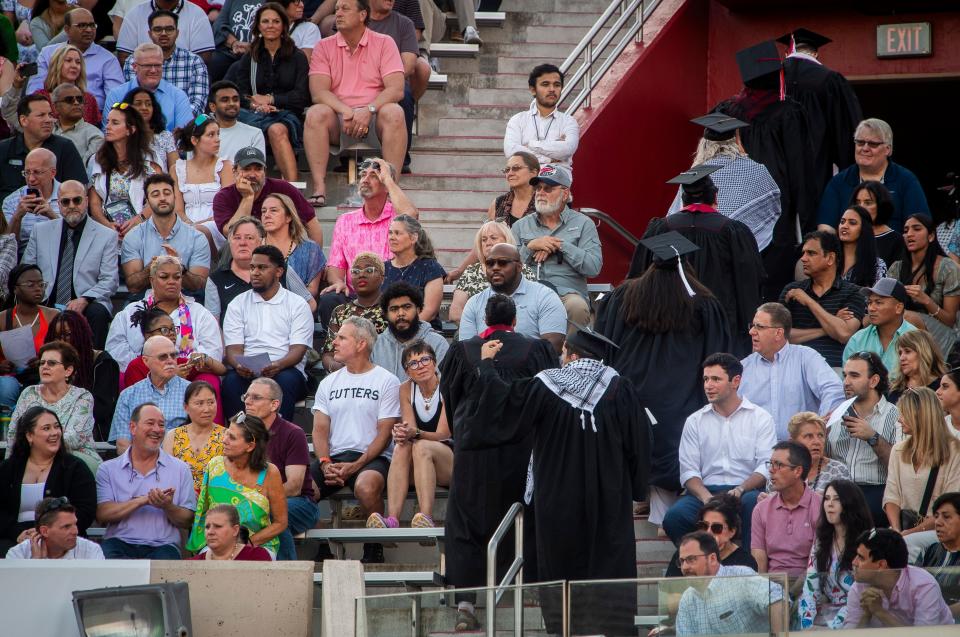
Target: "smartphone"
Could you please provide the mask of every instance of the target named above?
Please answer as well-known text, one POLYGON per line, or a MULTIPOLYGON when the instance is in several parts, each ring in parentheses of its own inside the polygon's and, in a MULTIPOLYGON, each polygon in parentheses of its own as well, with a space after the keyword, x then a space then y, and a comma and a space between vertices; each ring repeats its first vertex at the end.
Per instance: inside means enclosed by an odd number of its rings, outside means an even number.
POLYGON ((21 66, 19 72, 22 77, 30 77, 38 73, 38 63, 28 63, 21 66))
POLYGON ((28 187, 25 192, 26 195, 36 197, 40 197, 41 195, 39 189, 32 187, 28 187))
POLYGON ((859 415, 855 409, 853 404, 851 404, 846 411, 844 415, 848 417, 855 418, 859 418, 859 415))

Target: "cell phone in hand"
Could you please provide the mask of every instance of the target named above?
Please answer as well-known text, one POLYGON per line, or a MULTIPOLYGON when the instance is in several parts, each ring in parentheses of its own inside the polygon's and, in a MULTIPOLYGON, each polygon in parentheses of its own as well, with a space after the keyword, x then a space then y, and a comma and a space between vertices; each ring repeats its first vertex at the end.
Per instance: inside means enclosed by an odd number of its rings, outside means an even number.
POLYGON ((40 197, 41 195, 39 189, 32 187, 28 187, 25 192, 26 196, 40 197))
POLYGON ((855 409, 854 405, 852 403, 845 412, 844 415, 846 417, 855 418, 859 418, 859 415, 855 409))
POLYGON ((19 74, 23 77, 30 77, 36 75, 38 72, 38 64, 34 62, 35 63, 28 63, 21 66, 19 70, 19 74))

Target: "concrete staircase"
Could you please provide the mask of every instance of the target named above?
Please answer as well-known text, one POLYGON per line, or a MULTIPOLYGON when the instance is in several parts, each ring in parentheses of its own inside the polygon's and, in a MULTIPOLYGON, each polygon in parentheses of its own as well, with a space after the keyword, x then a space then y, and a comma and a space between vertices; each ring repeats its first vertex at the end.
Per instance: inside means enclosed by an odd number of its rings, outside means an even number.
MULTIPOLYGON (((457 266, 472 245, 474 235, 493 199, 505 191, 505 182, 500 172, 505 162, 502 144, 506 123, 512 115, 529 107, 528 72, 539 63, 560 64, 579 42, 609 2, 602 0, 504 0, 500 10, 506 14, 502 24, 497 19, 481 20, 480 31, 485 45, 435 44, 431 52, 440 59, 440 73, 447 78, 443 87, 428 91, 420 102, 417 127, 411 151, 413 175, 405 175, 399 182, 421 212, 421 219, 432 239, 442 265, 448 269, 457 266)), ((330 174, 327 178, 328 202, 343 202, 351 194, 345 174, 330 174)), ((337 216, 351 207, 331 205, 318 211, 327 246, 337 216)))

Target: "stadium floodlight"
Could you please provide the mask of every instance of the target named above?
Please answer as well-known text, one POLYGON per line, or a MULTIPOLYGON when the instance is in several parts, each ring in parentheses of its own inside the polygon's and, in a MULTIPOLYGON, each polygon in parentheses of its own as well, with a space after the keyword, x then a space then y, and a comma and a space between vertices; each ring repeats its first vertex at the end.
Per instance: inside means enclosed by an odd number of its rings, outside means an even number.
POLYGON ((73 603, 80 632, 84 637, 189 637, 193 635, 191 620, 188 585, 185 581, 134 586, 113 587, 73 592, 73 603))

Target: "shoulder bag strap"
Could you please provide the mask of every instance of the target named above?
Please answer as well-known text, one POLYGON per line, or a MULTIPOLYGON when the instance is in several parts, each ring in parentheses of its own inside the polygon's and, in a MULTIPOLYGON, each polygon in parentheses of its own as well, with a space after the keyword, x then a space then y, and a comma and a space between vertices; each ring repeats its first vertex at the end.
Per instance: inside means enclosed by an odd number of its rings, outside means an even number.
POLYGON ((920 507, 919 513, 921 517, 926 517, 932 494, 938 475, 939 469, 939 465, 931 468, 925 488, 920 507))
POLYGON ((257 87, 256 78, 258 68, 258 64, 256 60, 255 61, 251 55, 250 71, 250 75, 251 95, 258 95, 257 87))

